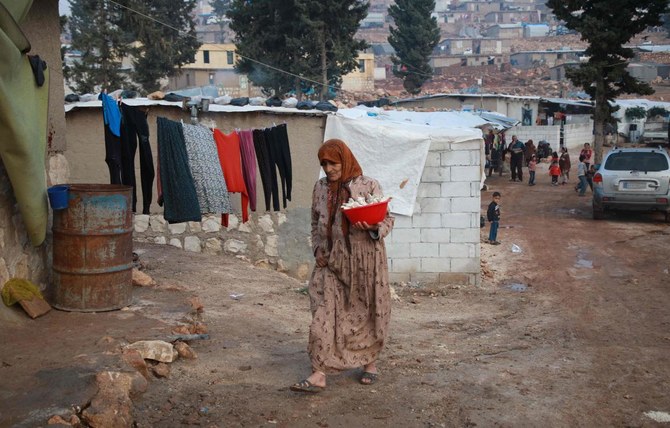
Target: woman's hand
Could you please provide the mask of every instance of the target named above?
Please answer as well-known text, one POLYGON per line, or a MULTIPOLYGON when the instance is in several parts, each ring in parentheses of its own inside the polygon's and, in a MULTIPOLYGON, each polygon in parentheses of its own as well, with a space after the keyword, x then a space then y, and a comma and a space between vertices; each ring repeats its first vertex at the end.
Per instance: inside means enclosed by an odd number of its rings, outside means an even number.
POLYGON ((355 229, 367 231, 371 230, 375 231, 379 229, 379 224, 371 225, 370 225, 366 222, 358 222, 354 224, 351 226, 355 229))

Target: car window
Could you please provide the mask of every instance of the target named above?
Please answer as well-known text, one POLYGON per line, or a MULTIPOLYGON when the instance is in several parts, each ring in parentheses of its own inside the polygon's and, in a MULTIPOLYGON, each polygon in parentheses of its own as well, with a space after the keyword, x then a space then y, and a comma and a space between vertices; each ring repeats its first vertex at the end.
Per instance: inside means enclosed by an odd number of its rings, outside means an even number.
POLYGON ((660 153, 642 152, 622 152, 620 153, 612 153, 607 159, 605 163, 605 169, 615 171, 628 171, 632 170, 653 172, 656 171, 663 171, 669 168, 667 158, 660 153))

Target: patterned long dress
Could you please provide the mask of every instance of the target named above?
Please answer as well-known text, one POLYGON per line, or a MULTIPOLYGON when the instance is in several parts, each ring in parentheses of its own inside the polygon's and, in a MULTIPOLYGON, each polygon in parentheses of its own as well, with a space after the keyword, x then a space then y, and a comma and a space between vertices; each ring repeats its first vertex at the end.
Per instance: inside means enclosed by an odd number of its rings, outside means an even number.
MULTIPOLYGON (((323 253, 328 259, 328 265, 324 267, 314 266, 309 286, 309 292, 312 315, 308 349, 313 369, 328 373, 364 366, 376 360, 383 348, 388 330, 391 308, 387 258, 384 240, 393 227, 394 218, 388 214, 379 227, 378 239, 374 239, 370 232, 349 228, 350 250, 347 246, 341 226, 343 213, 338 208, 332 229, 332 250, 328 249, 327 235, 328 219, 328 181, 325 177, 316 183, 313 194, 312 211, 312 244, 314 254, 323 253)), ((376 180, 360 175, 349 182, 352 198, 370 195, 382 195, 381 187, 376 180)))

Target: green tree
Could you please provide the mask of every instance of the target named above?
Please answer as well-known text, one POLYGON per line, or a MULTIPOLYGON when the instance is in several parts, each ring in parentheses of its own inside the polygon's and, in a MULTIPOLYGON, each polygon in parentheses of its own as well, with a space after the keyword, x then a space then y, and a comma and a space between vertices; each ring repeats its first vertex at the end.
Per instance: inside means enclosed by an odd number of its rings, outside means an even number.
POLYGON ((254 84, 276 94, 282 94, 294 89, 300 98, 302 91, 317 86, 324 98, 330 86, 340 86, 343 75, 356 68, 358 52, 369 45, 363 41, 353 39, 360 22, 366 15, 369 4, 365 1, 351 0, 317 2, 306 0, 234 0, 227 15, 231 20, 230 27, 236 34, 235 40, 237 52, 241 57, 235 67, 239 72, 248 74, 254 84), (333 17, 337 17, 337 23, 333 26, 333 17))
POLYGON ((594 140, 595 164, 602 160, 606 124, 615 122, 611 114, 619 108, 610 104, 616 97, 625 93, 633 93, 644 95, 653 93, 651 86, 632 77, 626 69, 630 60, 634 55, 633 50, 624 47, 634 36, 649 27, 659 25, 661 14, 665 11, 667 2, 656 0, 548 0, 547 5, 557 17, 565 22, 566 27, 577 31, 588 44, 585 54, 590 59, 579 67, 567 70, 566 74, 575 85, 580 86, 590 95, 595 104, 594 111, 594 140))
POLYGON ((231 8, 232 0, 210 0, 209 3, 213 10, 213 15, 217 17, 220 30, 220 34, 219 43, 225 43, 225 30, 226 24, 225 20, 227 11, 231 8))
POLYGON ((321 98, 326 100, 329 86, 340 87, 342 82, 342 76, 358 68, 358 53, 369 47, 367 42, 353 38, 360 27, 360 23, 367 15, 369 5, 368 1, 349 0, 347 1, 333 1, 313 2, 307 1, 308 11, 307 21, 309 30, 303 39, 310 42, 310 53, 318 62, 319 76, 314 76, 317 81, 321 82, 321 98), (337 21, 333 25, 333 17, 338 17, 337 21))
POLYGON ((397 0, 388 9, 389 15, 393 18, 395 27, 391 26, 388 40, 395 51, 395 55, 391 58, 394 65, 393 75, 402 79, 404 88, 411 94, 418 94, 424 83, 432 77, 433 71, 428 62, 433 50, 439 41, 440 33, 436 19, 431 16, 435 8, 435 0, 397 0))
POLYGON ((125 23, 134 36, 133 40, 137 42, 132 49, 134 71, 132 76, 134 81, 140 85, 146 92, 152 92, 160 89, 160 79, 174 75, 182 65, 194 62, 196 53, 201 44, 197 39, 194 22, 192 16, 197 0, 136 0, 132 1, 124 0, 128 7, 120 7, 125 13, 125 23))
POLYGON ((74 91, 80 93, 89 93, 107 89, 114 90, 124 86, 127 82, 126 76, 121 69, 121 61, 128 51, 128 43, 131 38, 121 25, 123 16, 115 6, 106 0, 70 0, 71 14, 68 22, 72 37, 71 49, 81 51, 81 59, 72 66, 67 72, 69 79, 69 87, 74 91))

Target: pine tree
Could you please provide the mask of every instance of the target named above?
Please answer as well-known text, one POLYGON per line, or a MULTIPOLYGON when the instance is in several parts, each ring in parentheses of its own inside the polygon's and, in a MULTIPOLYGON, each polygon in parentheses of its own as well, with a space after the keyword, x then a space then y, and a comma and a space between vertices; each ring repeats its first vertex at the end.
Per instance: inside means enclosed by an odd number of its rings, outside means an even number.
POLYGON ((391 58, 394 65, 394 75, 402 79, 404 88, 411 94, 418 94, 423 84, 432 77, 433 71, 429 64, 429 59, 435 46, 439 43, 440 33, 436 19, 431 16, 435 8, 435 0, 397 0, 388 9, 388 13, 394 20, 395 27, 391 26, 388 40, 395 51, 395 55, 391 58))
POLYGON ((242 58, 235 67, 239 72, 246 73, 254 84, 277 94, 282 94, 294 89, 299 97, 304 90, 313 90, 316 85, 324 97, 330 86, 339 86, 343 75, 357 67, 356 58, 359 50, 367 48, 366 42, 354 40, 354 35, 367 12, 368 1, 349 0, 317 2, 308 0, 233 0, 233 4, 227 15, 232 20, 230 27, 236 34, 235 40, 237 52, 242 58), (336 25, 332 25, 333 17, 337 17, 336 25))
POLYGON ((152 0, 126 1, 131 9, 125 8, 126 24, 132 30, 135 41, 139 42, 132 50, 134 67, 133 78, 146 92, 152 92, 160 89, 160 79, 173 75, 182 65, 193 62, 198 49, 201 44, 197 39, 194 22, 192 16, 197 0, 152 0))
POLYGON ((367 16, 369 5, 368 1, 350 0, 341 1, 313 2, 307 1, 309 31, 305 39, 312 42, 311 53, 315 58, 321 76, 314 76, 314 80, 321 82, 321 98, 326 100, 330 86, 339 87, 342 82, 342 76, 352 71, 358 67, 357 57, 359 52, 364 50, 370 46, 364 40, 356 40, 354 37, 360 26, 360 22, 367 16), (333 17, 337 17, 337 21, 333 21, 333 17))
POLYGON ((219 39, 220 43, 225 43, 225 31, 226 23, 224 19, 228 10, 229 10, 232 4, 232 0, 210 0, 209 3, 213 10, 213 14, 217 17, 220 30, 220 37, 219 39))
POLYGON ((548 0, 547 4, 558 18, 565 22, 566 27, 578 31, 583 39, 589 43, 585 53, 589 60, 578 68, 566 71, 567 76, 574 84, 583 88, 595 102, 594 119, 595 141, 594 140, 595 163, 602 161, 602 153, 606 124, 614 121, 611 114, 618 109, 609 103, 618 96, 627 92, 645 95, 653 93, 651 86, 632 77, 626 69, 630 59, 634 57, 633 49, 623 47, 635 36, 650 26, 659 25, 661 14, 666 10, 667 2, 656 0, 548 0))
POLYGON ((81 59, 68 70, 69 85, 72 90, 79 93, 90 93, 105 89, 115 90, 124 86, 127 82, 126 77, 121 69, 121 61, 128 51, 128 42, 130 38, 120 25, 122 19, 122 15, 115 6, 104 0, 70 0, 71 16, 68 23, 72 36, 72 49, 81 52, 81 59))

